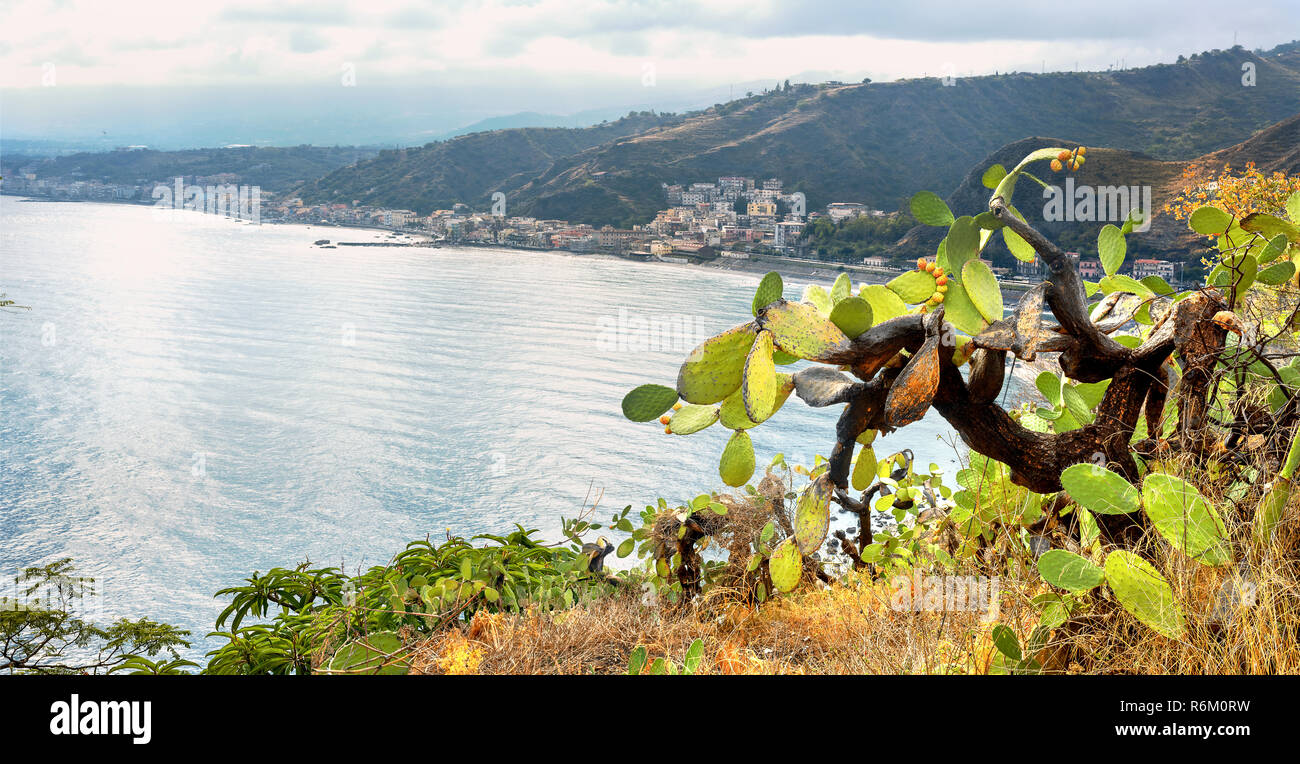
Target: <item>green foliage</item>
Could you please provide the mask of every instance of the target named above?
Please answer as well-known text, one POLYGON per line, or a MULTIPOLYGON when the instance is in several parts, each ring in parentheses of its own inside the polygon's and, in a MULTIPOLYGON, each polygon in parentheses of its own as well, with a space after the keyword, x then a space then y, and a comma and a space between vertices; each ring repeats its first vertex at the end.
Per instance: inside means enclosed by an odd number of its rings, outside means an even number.
POLYGON ((673 676, 679 675, 686 676, 695 674, 698 670, 703 657, 703 639, 696 638, 689 646, 684 656, 680 670, 670 658, 664 657, 656 658, 650 666, 649 672, 644 671, 648 657, 646 648, 639 645, 633 650, 629 658, 629 665, 627 673, 634 676, 644 673, 654 676, 668 675, 673 676))
MULTIPOLYGON (((450 535, 439 545, 427 540, 412 542, 389 563, 350 577, 335 568, 275 568, 265 574, 255 572, 244 585, 222 589, 216 596, 232 598, 217 619, 215 635, 227 643, 209 653, 205 674, 311 674, 317 665, 336 673, 402 673, 407 665, 395 633, 400 630, 423 635, 470 618, 477 610, 518 612, 531 606, 546 610, 572 607, 577 601, 609 592, 612 585, 602 575, 589 573, 589 557, 581 551, 581 535, 603 527, 581 516, 562 522, 568 546, 545 544, 533 537, 536 532, 519 526, 507 535, 482 534, 471 539, 450 535)), ((630 531, 629 506, 612 518, 611 527, 630 531)))
POLYGON ((15 580, 17 597, 0 597, 0 672, 41 674, 88 674, 120 671, 134 673, 174 673, 186 663, 179 658, 178 648, 187 648, 190 632, 144 618, 133 620, 123 618, 107 625, 99 625, 77 614, 88 594, 93 595, 94 578, 76 576, 72 559, 65 558, 45 565, 25 568, 15 580), (154 662, 149 657, 168 654, 171 659, 154 662))

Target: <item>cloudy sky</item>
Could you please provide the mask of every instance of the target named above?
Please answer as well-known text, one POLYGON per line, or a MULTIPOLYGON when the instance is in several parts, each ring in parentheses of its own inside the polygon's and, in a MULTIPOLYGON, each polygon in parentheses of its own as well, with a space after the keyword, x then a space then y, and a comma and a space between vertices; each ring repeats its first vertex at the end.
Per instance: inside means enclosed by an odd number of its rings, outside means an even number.
POLYGON ((206 0, 200 4, 171 0, 0 0, 0 127, 11 135, 49 129, 66 118, 99 121, 120 131, 120 109, 136 109, 156 120, 150 101, 193 98, 209 91, 243 92, 243 109, 265 97, 270 109, 290 92, 321 94, 348 85, 389 93, 420 92, 443 106, 433 133, 489 116, 526 111, 566 114, 586 110, 725 100, 725 93, 779 80, 884 80, 930 73, 978 74, 1016 70, 1102 69, 1171 61, 1181 54, 1240 44, 1264 49, 1300 36, 1300 0, 1255 0, 1226 7, 1221 0, 1095 0, 1073 11, 1043 0, 982 3, 953 0, 902 0, 890 3, 793 0, 468 0, 464 2, 206 0))

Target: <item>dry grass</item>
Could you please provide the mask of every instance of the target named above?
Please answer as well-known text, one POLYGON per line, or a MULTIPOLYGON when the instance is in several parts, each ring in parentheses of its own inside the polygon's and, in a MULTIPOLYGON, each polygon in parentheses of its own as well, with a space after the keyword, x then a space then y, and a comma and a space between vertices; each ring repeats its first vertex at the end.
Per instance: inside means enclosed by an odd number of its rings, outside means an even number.
MULTIPOLYGON (((564 612, 478 613, 470 623, 413 644, 414 674, 623 674, 633 648, 644 645, 651 659, 665 656, 680 665, 689 645, 696 638, 704 639, 705 655, 697 674, 879 674, 990 673, 996 653, 990 631, 997 622, 1011 627, 1024 645, 1039 616, 1028 600, 1051 589, 1046 584, 1002 578, 997 607, 987 614, 958 611, 898 611, 891 606, 896 581, 872 580, 864 574, 850 574, 843 582, 804 590, 755 607, 738 603, 716 589, 692 607, 647 606, 632 592, 585 603, 564 612)), ((1113 601, 1098 593, 1085 613, 1055 631, 1036 658, 1050 673, 1227 674, 1300 673, 1300 570, 1294 557, 1277 557, 1255 568, 1255 606, 1233 608, 1227 622, 1209 618, 1224 580, 1235 571, 1209 568, 1169 556, 1159 566, 1174 584, 1187 617, 1188 633, 1180 640, 1167 639, 1136 620, 1113 601)), ((1295 523, 1285 531, 1295 540, 1295 523)))

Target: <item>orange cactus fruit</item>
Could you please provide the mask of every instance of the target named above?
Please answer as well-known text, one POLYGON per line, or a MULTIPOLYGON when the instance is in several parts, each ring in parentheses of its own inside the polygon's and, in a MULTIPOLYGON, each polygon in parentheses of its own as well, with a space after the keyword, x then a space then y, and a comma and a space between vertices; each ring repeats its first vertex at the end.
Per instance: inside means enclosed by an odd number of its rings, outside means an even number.
POLYGON ((1061 159, 1053 159, 1050 164, 1052 170, 1058 172, 1059 172, 1063 169, 1063 165, 1061 159))
POLYGON ((672 410, 676 411, 681 409, 683 405, 682 403, 678 402, 673 405, 672 410))
POLYGON ((936 292, 931 296, 930 300, 936 304, 944 302, 944 292, 936 292))
POLYGON ((670 423, 670 416, 666 415, 662 415, 659 420, 660 424, 667 425, 670 423))
POLYGON ((936 292, 940 294, 944 294, 948 291, 948 287, 946 283, 942 284, 938 284, 936 287, 936 292))
POLYGON ((1068 150, 1063 150, 1058 153, 1056 158, 1062 162, 1068 161, 1070 159, 1072 152, 1068 150))
POLYGON ((926 262, 925 269, 927 272, 934 273, 936 266, 933 262, 926 262))
POLYGON ((1086 147, 1081 146, 1076 149, 1076 153, 1080 156, 1084 156, 1086 153, 1086 147))
POLYGON ((665 425, 664 432, 666 434, 672 434, 672 431, 670 427, 666 426, 665 425))
POLYGON ((948 280, 947 276, 939 272, 936 272, 936 286, 943 286, 947 284, 948 280))
POLYGON ((927 261, 923 258, 918 258, 917 263, 917 269, 922 270, 926 269, 927 261))

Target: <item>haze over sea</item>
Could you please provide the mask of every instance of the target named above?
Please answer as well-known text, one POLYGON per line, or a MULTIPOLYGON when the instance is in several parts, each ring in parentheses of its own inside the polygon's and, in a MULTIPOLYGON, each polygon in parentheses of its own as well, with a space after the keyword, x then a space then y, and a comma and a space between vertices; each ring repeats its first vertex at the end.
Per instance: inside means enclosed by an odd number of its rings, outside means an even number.
MULTIPOLYGON (((661 496, 674 504, 721 487, 716 462, 728 433, 719 426, 689 437, 666 436, 657 423, 632 424, 619 411, 623 393, 642 382, 674 383, 678 366, 697 340, 747 320, 757 275, 554 253, 459 248, 315 247, 314 240, 380 241, 380 232, 285 225, 254 225, 197 213, 108 204, 31 202, 0 196, 0 290, 31 311, 0 311, 0 580, 7 595, 18 569, 66 556, 98 581, 102 619, 146 616, 193 630, 195 659, 213 645, 203 638, 224 603, 212 595, 256 571, 303 562, 355 568, 384 563, 409 540, 434 535, 509 531, 515 521, 558 540, 560 516, 576 516, 590 488, 603 494, 598 520, 630 503, 636 511, 661 496), (681 327, 666 337, 635 329, 637 316, 681 327)), ((830 452, 838 408, 813 410, 795 398, 753 434, 760 469, 779 451, 793 464, 830 452)), ((879 456, 914 449, 920 470, 937 461, 949 486, 959 465, 951 429, 932 411, 924 421, 881 439, 879 456)), ((797 298, 805 282, 787 277, 786 297, 797 298)))

